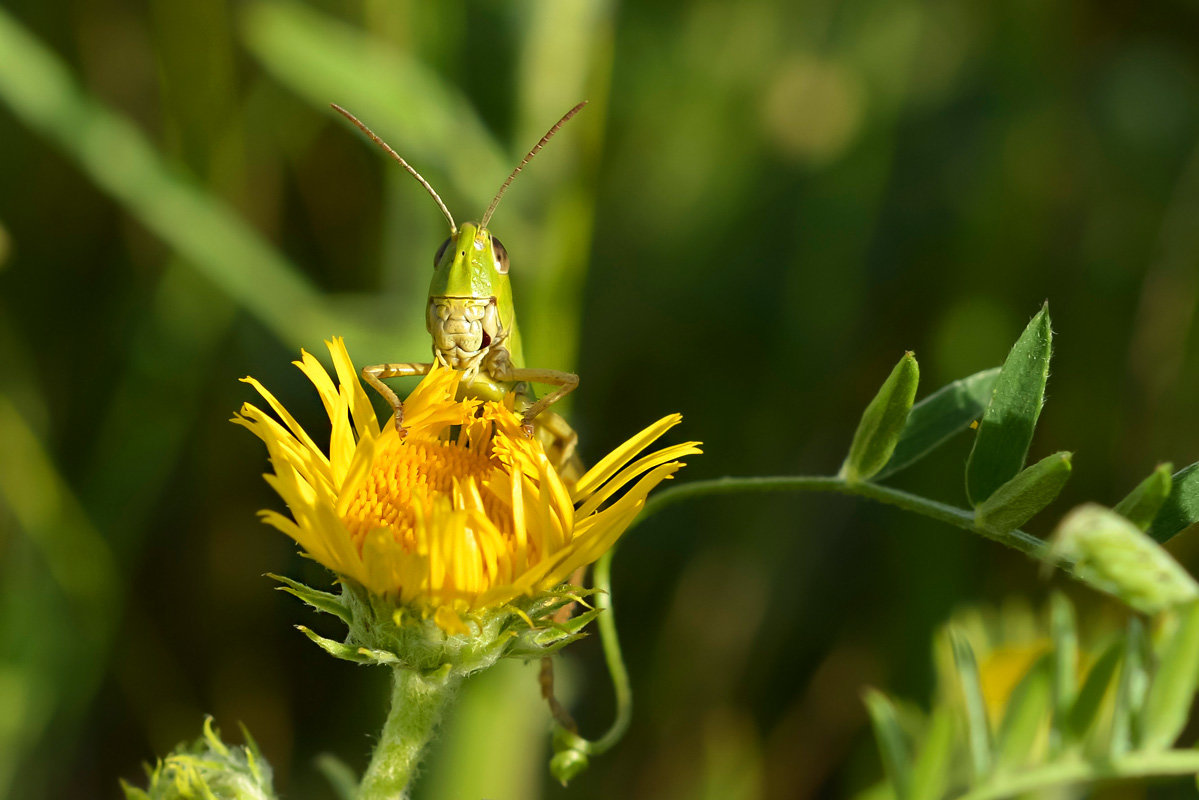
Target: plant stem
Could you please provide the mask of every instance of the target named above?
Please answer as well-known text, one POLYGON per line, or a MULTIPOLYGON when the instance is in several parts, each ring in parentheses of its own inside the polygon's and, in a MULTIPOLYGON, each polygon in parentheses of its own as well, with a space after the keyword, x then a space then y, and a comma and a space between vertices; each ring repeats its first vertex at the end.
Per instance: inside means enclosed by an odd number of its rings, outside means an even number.
POLYGON ((959 800, 998 800, 1038 790, 1078 783, 1091 783, 1102 780, 1195 775, 1199 770, 1199 752, 1173 750, 1133 754, 1105 764, 1079 761, 1056 764, 998 778, 961 796, 959 800))
POLYGON ((1046 542, 1020 530, 1001 532, 987 529, 977 525, 972 512, 889 487, 865 481, 848 481, 839 477, 821 476, 775 476, 771 477, 727 477, 693 482, 667 489, 650 498, 637 521, 641 522, 661 510, 677 502, 698 496, 747 492, 811 491, 818 492, 833 492, 858 496, 889 504, 964 529, 1015 549, 1038 560, 1046 561, 1052 557, 1046 542))
POLYGON ((357 800, 399 800, 407 795, 406 790, 414 774, 425 746, 431 738, 448 701, 457 689, 460 678, 450 673, 423 674, 417 671, 396 667, 393 671, 393 688, 389 713, 358 792, 357 800))
POLYGON ((612 606, 610 586, 611 565, 616 548, 612 547, 597 563, 594 570, 594 585, 600 591, 596 596, 596 604, 604 610, 596 622, 600 629, 602 647, 613 685, 616 703, 616 717, 606 733, 590 744, 589 753, 600 754, 607 751, 621 739, 631 723, 633 698, 627 670, 622 657, 612 606))

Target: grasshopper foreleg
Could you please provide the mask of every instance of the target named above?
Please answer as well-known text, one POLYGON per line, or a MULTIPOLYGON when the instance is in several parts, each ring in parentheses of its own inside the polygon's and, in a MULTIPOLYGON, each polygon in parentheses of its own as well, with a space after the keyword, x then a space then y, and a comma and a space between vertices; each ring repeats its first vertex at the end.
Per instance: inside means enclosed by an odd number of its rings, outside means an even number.
POLYGON ((383 379, 395 377, 420 376, 427 374, 434 365, 430 363, 410 362, 374 365, 363 367, 361 374, 362 378, 386 400, 392 407, 394 411, 394 422, 397 432, 403 437, 405 430, 402 425, 403 419, 403 403, 392 389, 382 382, 383 379))

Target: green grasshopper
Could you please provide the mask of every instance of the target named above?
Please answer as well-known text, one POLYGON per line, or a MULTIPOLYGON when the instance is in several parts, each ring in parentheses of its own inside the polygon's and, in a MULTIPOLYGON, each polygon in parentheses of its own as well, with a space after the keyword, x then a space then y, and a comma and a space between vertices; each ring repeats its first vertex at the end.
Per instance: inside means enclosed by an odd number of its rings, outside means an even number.
MULTIPOLYGON (((447 207, 429 183, 382 139, 349 112, 333 103, 332 108, 349 120, 409 172, 433 198, 450 225, 450 236, 443 242, 433 258, 434 271, 426 310, 426 327, 431 335, 434 361, 464 372, 461 384, 466 395, 496 401, 513 392, 527 432, 537 434, 554 464, 564 473, 577 477, 581 466, 575 455, 577 435, 561 416, 546 409, 578 387, 578 375, 560 370, 525 368, 509 278, 509 258, 505 247, 486 227, 511 182, 559 129, 585 106, 585 101, 572 108, 546 133, 505 180, 479 223, 464 223, 458 227, 447 207), (538 399, 532 388, 533 382, 553 386, 554 390, 538 399)), ((383 379, 427 374, 435 362, 401 362, 364 366, 361 377, 392 405, 396 430, 403 436, 403 403, 383 379)))

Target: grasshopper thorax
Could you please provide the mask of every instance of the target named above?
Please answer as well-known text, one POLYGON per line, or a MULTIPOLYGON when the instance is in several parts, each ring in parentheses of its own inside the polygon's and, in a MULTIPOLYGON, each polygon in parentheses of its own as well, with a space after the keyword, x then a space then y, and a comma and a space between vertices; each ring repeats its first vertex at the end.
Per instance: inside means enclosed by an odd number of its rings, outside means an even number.
POLYGON ((444 365, 467 372, 470 380, 481 368, 490 373, 486 367, 497 359, 512 360, 514 313, 508 271, 508 257, 503 245, 485 228, 473 223, 465 223, 443 243, 435 258, 433 279, 430 286, 426 322, 432 338, 434 357, 444 365))

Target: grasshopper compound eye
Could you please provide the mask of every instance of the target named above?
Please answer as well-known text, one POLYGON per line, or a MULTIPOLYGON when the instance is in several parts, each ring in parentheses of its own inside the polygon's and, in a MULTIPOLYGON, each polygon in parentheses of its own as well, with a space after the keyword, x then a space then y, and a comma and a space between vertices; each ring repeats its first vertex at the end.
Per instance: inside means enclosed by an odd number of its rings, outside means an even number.
POLYGON ((496 258, 497 269, 500 274, 507 274, 509 270, 509 258, 505 248, 502 244, 499 239, 493 236, 492 239, 493 248, 496 258))
POLYGON ((450 237, 443 242, 437 250, 433 260, 434 269, 437 268, 445 252, 452 241, 454 237, 450 237))

